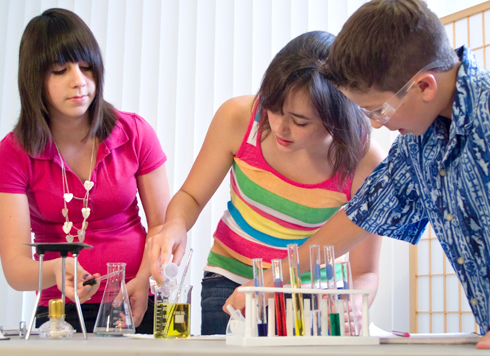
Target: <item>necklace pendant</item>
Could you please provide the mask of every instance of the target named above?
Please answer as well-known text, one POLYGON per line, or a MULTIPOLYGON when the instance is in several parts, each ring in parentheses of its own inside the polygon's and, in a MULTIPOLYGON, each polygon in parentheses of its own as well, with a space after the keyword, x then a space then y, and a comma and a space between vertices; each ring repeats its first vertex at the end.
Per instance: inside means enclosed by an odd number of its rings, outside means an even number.
POLYGON ((91 190, 93 188, 94 184, 95 183, 89 180, 87 180, 84 182, 84 186, 87 192, 91 190))
POLYGON ((78 236, 79 242, 83 242, 85 238, 85 230, 78 230, 77 234, 78 236))
POLYGON ((66 235, 66 239, 68 243, 72 243, 74 238, 71 234, 67 234, 69 235, 66 235))
POLYGON ((65 193, 64 195, 64 199, 66 202, 70 202, 73 198, 73 194, 71 193, 65 193))
POLYGON ((64 218, 65 217, 66 218, 68 214, 68 210, 67 208, 63 208, 62 210, 62 214, 64 218))
POLYGON ((81 211, 84 218, 85 219, 86 219, 90 216, 91 210, 90 208, 82 208, 81 211))
POLYGON ((67 234, 71 231, 73 224, 72 222, 68 221, 63 224, 63 232, 64 230, 65 234, 67 234))

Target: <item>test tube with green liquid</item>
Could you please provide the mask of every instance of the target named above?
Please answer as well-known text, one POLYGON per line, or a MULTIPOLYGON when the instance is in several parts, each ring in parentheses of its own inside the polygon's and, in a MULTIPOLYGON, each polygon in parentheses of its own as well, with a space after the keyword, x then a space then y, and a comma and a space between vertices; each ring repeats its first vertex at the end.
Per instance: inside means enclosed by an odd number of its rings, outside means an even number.
MULTIPOLYGON (((291 287, 295 289, 300 289, 301 285, 299 264, 298 245, 296 244, 287 244, 288 254, 288 258, 290 273, 290 279, 291 287)), ((292 293, 293 307, 294 314, 293 316, 293 320, 295 328, 295 336, 305 336, 304 321, 303 302, 303 298, 301 293, 292 293)))
MULTIPOLYGON (((326 267, 325 265, 327 284, 327 289, 337 289, 336 276, 335 264, 335 260, 334 245, 328 245, 324 247, 324 252, 326 267)), ((330 328, 330 334, 333 336, 341 336, 339 315, 337 311, 338 298, 338 294, 331 294, 329 300, 329 306, 330 328)))

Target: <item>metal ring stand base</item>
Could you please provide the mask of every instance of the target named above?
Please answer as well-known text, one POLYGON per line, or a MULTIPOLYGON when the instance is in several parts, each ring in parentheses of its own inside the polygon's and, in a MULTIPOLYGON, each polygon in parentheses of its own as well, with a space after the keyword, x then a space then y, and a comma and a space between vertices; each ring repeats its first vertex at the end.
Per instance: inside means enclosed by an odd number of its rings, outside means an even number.
MULTIPOLYGON (((35 247, 39 258, 39 276, 38 291, 34 308, 26 335, 25 340, 29 339, 32 331, 42 291, 42 268, 44 255, 46 251, 56 252, 60 252, 62 259, 62 294, 63 304, 65 301, 65 278, 66 274, 65 263, 69 252, 71 253, 74 259, 74 276, 78 276, 78 255, 81 250, 87 248, 91 249, 93 246, 81 243, 34 243, 26 245, 35 247)), ((78 295, 78 291, 75 287, 75 301, 78 315, 84 338, 87 339, 87 334, 84 320, 78 295)))

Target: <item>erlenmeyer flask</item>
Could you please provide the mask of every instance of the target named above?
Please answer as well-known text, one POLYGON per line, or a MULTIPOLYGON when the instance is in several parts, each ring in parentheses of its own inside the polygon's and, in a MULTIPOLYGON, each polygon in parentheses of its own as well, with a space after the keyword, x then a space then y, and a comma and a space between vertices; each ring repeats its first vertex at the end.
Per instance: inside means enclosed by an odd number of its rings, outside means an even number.
POLYGON ((107 273, 111 273, 117 271, 121 271, 110 278, 108 278, 94 328, 95 335, 105 337, 118 336, 135 333, 135 328, 133 321, 130 304, 125 282, 125 263, 107 263, 107 273))

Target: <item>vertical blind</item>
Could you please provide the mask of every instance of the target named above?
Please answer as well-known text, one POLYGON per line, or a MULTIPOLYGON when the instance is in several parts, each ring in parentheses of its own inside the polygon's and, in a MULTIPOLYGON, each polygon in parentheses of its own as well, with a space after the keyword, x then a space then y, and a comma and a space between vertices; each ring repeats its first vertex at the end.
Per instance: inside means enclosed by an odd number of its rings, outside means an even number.
MULTIPOLYGON (((94 33, 102 50, 106 69, 105 98, 119 109, 139 113, 153 126, 169 159, 166 165, 172 194, 176 192, 184 181, 201 146, 213 114, 224 101, 234 96, 256 93, 263 74, 273 55, 295 36, 310 30, 325 30, 337 35, 345 19, 367 0, 98 0, 0 0, 0 139, 10 132, 17 120, 20 108, 17 86, 18 52, 21 35, 28 21, 48 8, 59 7, 74 11, 87 23, 94 33)), ((200 333, 200 282, 208 251, 212 243, 212 234, 229 198, 229 184, 226 178, 188 235, 188 249, 193 246, 195 253, 187 282, 194 285, 192 313, 192 333, 200 333)), ((0 272, 0 325, 16 325, 19 320, 29 320, 34 302, 33 292, 24 293, 11 290, 0 272)), ((383 129, 374 135, 386 150, 394 136, 383 129)), ((381 285, 378 297, 383 294, 381 285)))

